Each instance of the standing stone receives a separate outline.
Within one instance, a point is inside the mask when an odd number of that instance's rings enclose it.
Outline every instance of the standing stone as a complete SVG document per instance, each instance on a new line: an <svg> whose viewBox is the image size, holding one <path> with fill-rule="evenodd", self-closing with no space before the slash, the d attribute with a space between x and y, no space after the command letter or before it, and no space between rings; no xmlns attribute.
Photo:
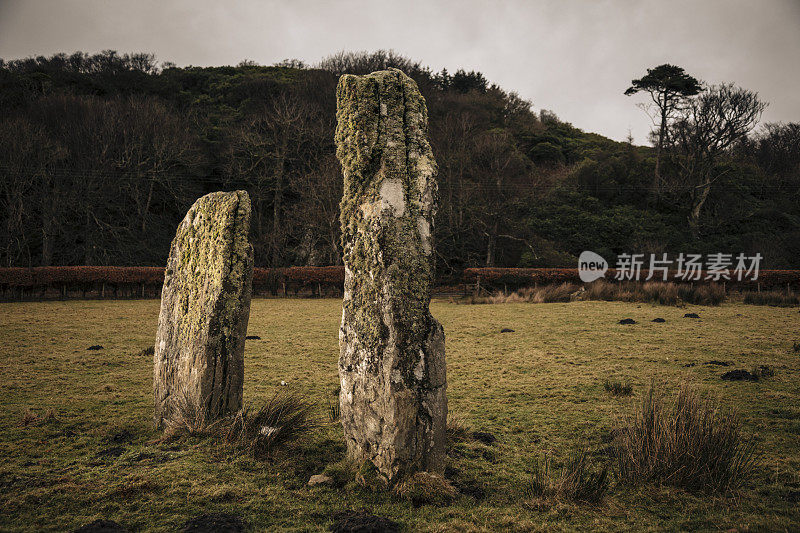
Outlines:
<svg viewBox="0 0 800 533"><path fill-rule="evenodd" d="M208 420L237 411L241 405L244 373L243 356L252 290L253 253L249 238L251 206L247 191L211 193L197 200L178 227L166 266L154 356L155 426L160 429L174 419L177 410L190 406Z"/></svg>
<svg viewBox="0 0 800 533"><path fill-rule="evenodd" d="M341 218L345 279L339 362L341 417L350 458L372 463L387 482L418 471L443 472L447 408L444 333L442 327L430 314L429 306L434 273L433 220L437 204L436 165L427 137L427 108L415 82L399 70L393 69L363 76L343 75L337 87L337 155L343 167L344 183Z"/></svg>

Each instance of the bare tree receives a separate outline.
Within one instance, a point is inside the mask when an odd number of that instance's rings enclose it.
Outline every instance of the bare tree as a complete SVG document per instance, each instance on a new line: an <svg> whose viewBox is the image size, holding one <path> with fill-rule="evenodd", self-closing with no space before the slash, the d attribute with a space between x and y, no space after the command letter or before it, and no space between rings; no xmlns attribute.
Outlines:
<svg viewBox="0 0 800 533"><path fill-rule="evenodd" d="M716 168L716 164L724 154L753 130L767 104L760 100L757 93L729 84L713 86L696 98L691 100L671 127L670 136L672 160L678 169L679 185L687 192L689 204L688 223L694 238L699 236L701 212L715 183L726 173Z"/></svg>

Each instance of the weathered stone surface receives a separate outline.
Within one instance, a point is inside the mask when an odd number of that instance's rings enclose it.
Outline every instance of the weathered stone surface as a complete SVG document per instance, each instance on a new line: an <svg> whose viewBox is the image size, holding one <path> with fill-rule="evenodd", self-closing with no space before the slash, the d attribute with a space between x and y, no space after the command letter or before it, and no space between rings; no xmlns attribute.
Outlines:
<svg viewBox="0 0 800 533"><path fill-rule="evenodd" d="M333 485L333 479L325 474L318 474L316 475L312 475L307 483L309 486L326 485L328 486Z"/></svg>
<svg viewBox="0 0 800 533"><path fill-rule="evenodd" d="M391 69L362 76L342 75L337 88L337 152L344 174L344 196L340 207L345 270L345 288L340 336L340 356L339 363L341 416L350 458L370 461L388 481L419 471L443 472L447 408L444 336L442 327L430 314L429 307L434 271L433 222L437 200L436 165L427 137L427 108L415 82L398 70Z"/></svg>
<svg viewBox="0 0 800 533"><path fill-rule="evenodd" d="M177 229L166 267L154 356L155 427L164 427L175 415L177 410L191 406L209 420L238 410L241 405L243 381L243 354L251 301L253 262L252 247L249 242L250 213L251 209L249 195L244 191L211 193L197 200Z"/></svg>

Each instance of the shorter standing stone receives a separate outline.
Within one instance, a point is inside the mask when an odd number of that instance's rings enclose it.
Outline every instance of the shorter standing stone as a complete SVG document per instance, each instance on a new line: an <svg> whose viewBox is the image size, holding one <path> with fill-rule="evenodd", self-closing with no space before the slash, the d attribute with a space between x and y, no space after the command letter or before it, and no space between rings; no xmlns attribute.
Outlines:
<svg viewBox="0 0 800 533"><path fill-rule="evenodd" d="M250 200L246 191L211 193L197 200L177 229L166 267L154 356L155 426L160 429L172 421L179 409L190 409L206 421L238 410L241 405L244 373L243 360L245 338L249 317L252 286L253 252L249 242Z"/></svg>

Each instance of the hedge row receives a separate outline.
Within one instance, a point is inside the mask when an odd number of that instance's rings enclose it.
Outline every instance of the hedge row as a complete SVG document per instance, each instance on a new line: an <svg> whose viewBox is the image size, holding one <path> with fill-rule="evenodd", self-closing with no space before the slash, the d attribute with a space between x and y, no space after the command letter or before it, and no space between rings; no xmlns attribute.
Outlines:
<svg viewBox="0 0 800 533"><path fill-rule="evenodd" d="M164 277L164 267L117 267L95 266L55 266L57 267L11 268L0 268L0 284L9 287L29 287L68 284L88 284L105 283L113 285L134 284L162 284ZM344 268L340 266L327 266L325 267L296 267L272 269L264 268L255 268L253 282L258 285L277 283L305 283L344 284Z"/></svg>
<svg viewBox="0 0 800 533"><path fill-rule="evenodd" d="M463 274L464 283L472 284L479 283L486 286L497 286L508 285L514 287L527 286L537 284L548 284L569 282L574 283L582 283L577 269L559 268L466 268ZM760 287L765 289L776 288L786 288L787 285L800 286L800 270L761 270L756 281L745 279L741 281L720 279L716 282L723 283L731 287L753 288ZM701 272L700 281L679 279L676 271L670 271L667 281L682 282L706 283L712 280L706 280L706 272ZM605 279L612 282L616 274L615 269L610 269L606 274ZM659 281L663 279L661 273L657 271L655 278ZM642 271L641 280L646 277L648 271Z"/></svg>
<svg viewBox="0 0 800 533"><path fill-rule="evenodd" d="M128 267L76 266L65 267L0 268L0 285L7 287L24 287L53 286L61 284L90 284L105 283L113 285L136 284L154 285L163 283L164 267ZM512 287L569 282L580 283L577 269L561 268L469 268L464 270L461 281L466 284L480 283L484 286L501 286L505 284ZM254 268L254 284L259 286L286 284L304 285L309 284L342 285L344 281L344 269L341 265L320 267ZM788 285L800 286L800 270L761 270L756 281L723 280L730 286L773 288L784 288ZM614 274L613 269L606 274L606 280L613 280ZM670 281L679 281L671 272Z"/></svg>

